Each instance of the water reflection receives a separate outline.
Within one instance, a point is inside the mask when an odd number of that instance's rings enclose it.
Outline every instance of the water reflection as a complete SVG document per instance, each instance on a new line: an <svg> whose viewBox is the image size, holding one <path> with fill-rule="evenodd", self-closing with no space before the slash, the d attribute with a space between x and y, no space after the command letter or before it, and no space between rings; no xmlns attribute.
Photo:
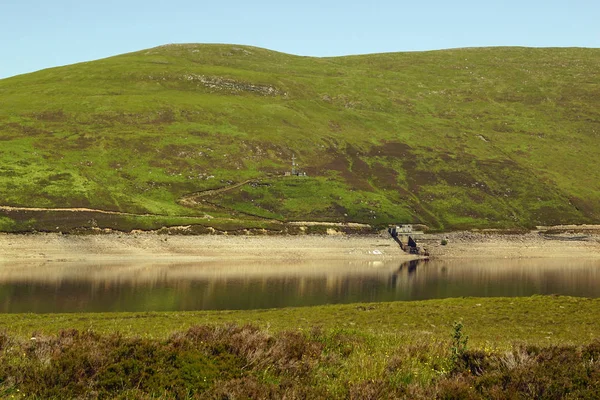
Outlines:
<svg viewBox="0 0 600 400"><path fill-rule="evenodd" d="M558 294L589 297L600 297L600 260L526 260L490 260L412 261L400 264L390 261L356 262L340 261L287 263L266 261L237 263L213 262L190 264L122 263L116 264L70 263L0 265L0 312L61 312L140 311L273 308L338 303L408 300L469 296L527 296L535 294Z"/></svg>

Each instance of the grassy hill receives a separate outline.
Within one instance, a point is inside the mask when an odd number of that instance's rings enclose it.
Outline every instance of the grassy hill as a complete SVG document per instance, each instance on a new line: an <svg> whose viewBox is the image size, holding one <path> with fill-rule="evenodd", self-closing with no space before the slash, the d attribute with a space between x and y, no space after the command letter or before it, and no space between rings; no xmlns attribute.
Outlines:
<svg viewBox="0 0 600 400"><path fill-rule="evenodd" d="M128 213L96 215L81 211L76 213L0 210L0 230L54 229L81 224L127 228L146 228L189 223L219 227L273 227L280 221L316 221L359 222L379 226L397 222L420 222L434 229L526 227L542 224L600 222L600 49L484 48L326 58L300 57L247 46L190 44L167 46L0 80L0 206L52 208L80 207ZM306 177L284 177L294 155ZM215 190L196 197L189 194Z"/></svg>

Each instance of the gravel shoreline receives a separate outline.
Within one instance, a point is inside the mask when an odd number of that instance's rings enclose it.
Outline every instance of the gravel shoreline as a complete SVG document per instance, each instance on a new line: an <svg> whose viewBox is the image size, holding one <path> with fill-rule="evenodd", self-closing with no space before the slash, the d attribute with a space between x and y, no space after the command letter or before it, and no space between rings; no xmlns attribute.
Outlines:
<svg viewBox="0 0 600 400"><path fill-rule="evenodd" d="M162 235L154 233L115 233L95 235L69 235L36 233L23 235L0 234L0 264L19 262L65 262L99 260L148 259L167 261L257 260L264 259L297 261L298 260L336 260L351 259L366 260L391 259L408 260L416 258L401 251L394 241L385 233L374 235L245 236L207 235L198 236ZM493 232L455 232L423 235L417 238L418 244L428 249L431 258L548 258L565 257L600 258L600 230L549 230L545 229L521 234L508 234ZM441 245L443 239L447 245Z"/></svg>
<svg viewBox="0 0 600 400"><path fill-rule="evenodd" d="M296 261L301 260L332 260L355 259L361 260L394 259L410 260L416 258L401 251L391 238L376 235L362 236L242 236L208 235L189 236L181 235L161 235L153 233L111 234L77 236L56 234L36 234L24 235L0 234L0 263L20 262L51 261L57 262L148 259L159 261L206 261L229 260L259 260L263 259Z"/></svg>
<svg viewBox="0 0 600 400"><path fill-rule="evenodd" d="M428 248L432 257L447 258L558 258L563 257L578 258L600 258L600 231L595 229L582 230L578 229L540 229L526 233L509 234L494 232L476 232L470 231L431 235L424 235L422 242L424 246ZM441 245L442 240L448 241L445 246Z"/></svg>

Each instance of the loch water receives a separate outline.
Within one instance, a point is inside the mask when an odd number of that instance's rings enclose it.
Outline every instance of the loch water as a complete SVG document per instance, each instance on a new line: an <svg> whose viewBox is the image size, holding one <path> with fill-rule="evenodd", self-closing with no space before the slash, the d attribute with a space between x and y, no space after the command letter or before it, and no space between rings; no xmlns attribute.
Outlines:
<svg viewBox="0 0 600 400"><path fill-rule="evenodd" d="M0 313L30 313L214 310L233 309L260 309L361 302L407 301L457 297L509 297L553 294L595 298L600 297L600 260L574 259L553 259L420 260L405 262L384 260L372 261L326 261L288 262L264 260L259 262L213 262L177 264L144 262L80 263L59 262L40 264L22 264L0 265Z"/></svg>

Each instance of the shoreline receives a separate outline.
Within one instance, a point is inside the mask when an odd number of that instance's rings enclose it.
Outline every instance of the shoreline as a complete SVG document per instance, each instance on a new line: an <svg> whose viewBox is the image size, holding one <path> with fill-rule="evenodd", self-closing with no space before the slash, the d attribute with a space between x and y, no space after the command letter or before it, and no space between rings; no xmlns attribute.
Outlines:
<svg viewBox="0 0 600 400"><path fill-rule="evenodd" d="M124 260L130 261L151 259L157 262L182 262L232 260L258 261L267 259L294 262L300 260L410 260L419 258L402 252L392 240L378 235L358 236L343 235L327 236L238 236L216 235L168 235L152 233L138 233L120 234L114 233L95 235L65 235L50 233L23 234L0 234L0 265L10 263L101 261L111 261Z"/></svg>
<svg viewBox="0 0 600 400"><path fill-rule="evenodd" d="M163 262L234 260L263 260L267 259L293 262L299 260L408 260L422 258L402 252L395 242L385 233L374 235L277 235L273 236L183 235L167 235L150 232L112 233L92 235L64 235L55 233L14 234L0 233L0 265L8 263L103 261L150 259ZM597 226L582 228L569 226L543 229L520 234L469 231L429 234L425 234L417 238L418 244L428 249L431 258L441 259L474 258L587 258L600 259L600 231ZM442 245L442 240L448 241L446 245Z"/></svg>
<svg viewBox="0 0 600 400"><path fill-rule="evenodd" d="M468 258L473 259L486 258L511 259L526 258L585 258L600 259L600 231L597 226L593 228L589 227L585 229L557 227L536 230L525 233L510 234L494 232L485 232L467 231L430 235L424 235L422 242L424 246L428 247L432 257L446 259ZM440 244L443 239L449 243L445 246Z"/></svg>

